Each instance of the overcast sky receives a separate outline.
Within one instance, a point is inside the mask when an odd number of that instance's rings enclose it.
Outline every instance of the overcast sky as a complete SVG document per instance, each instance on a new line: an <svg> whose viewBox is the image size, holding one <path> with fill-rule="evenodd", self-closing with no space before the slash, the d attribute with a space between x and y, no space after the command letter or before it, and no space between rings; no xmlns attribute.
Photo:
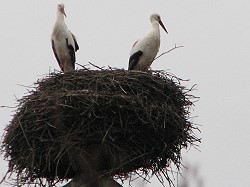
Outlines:
<svg viewBox="0 0 250 187"><path fill-rule="evenodd" d="M183 155L184 162L193 167L197 167L199 175L203 178L205 187L249 187L250 161L250 126L249 122L250 110L250 20L250 0L244 0L237 1L231 0L219 0L215 1L207 0L172 1L160 0L128 0L124 1L114 0L97 1L89 0L73 1L63 1L67 17L66 22L69 28L77 37L80 49L77 53L77 62L84 65L90 61L99 66L108 66L120 68L127 68L130 49L133 43L151 28L149 17L151 13L159 13L169 33L162 32L160 53L168 50L176 45L184 45L184 47L163 56L153 63L152 69L168 70L175 75L184 79L191 79L185 85L190 86L197 84L197 91L192 93L200 97L200 101L196 103L192 116L199 116L193 121L201 126L202 133L197 135L203 139L198 151L194 148L188 151L184 150ZM55 20L56 10L56 5L60 1L42 0L33 0L11 1L3 0L1 4L0 12L1 34L0 105L15 106L16 98L20 98L27 92L27 88L19 85L31 85L54 69L59 70L58 66L51 48L50 37ZM0 108L0 134L12 118L12 109L6 108ZM7 169L7 162L0 156L0 177L4 176ZM150 186L161 186L154 179Z"/></svg>

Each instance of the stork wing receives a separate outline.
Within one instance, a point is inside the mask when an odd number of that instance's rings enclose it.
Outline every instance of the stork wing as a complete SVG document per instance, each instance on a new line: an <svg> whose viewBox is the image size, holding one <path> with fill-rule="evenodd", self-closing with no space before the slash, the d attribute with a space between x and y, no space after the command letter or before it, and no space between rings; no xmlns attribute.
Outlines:
<svg viewBox="0 0 250 187"><path fill-rule="evenodd" d="M52 44L52 48L56 59L59 65L59 67L60 67L62 71L64 71L63 68L63 66L61 62L58 57L55 47L54 40L53 39L51 40Z"/></svg>
<svg viewBox="0 0 250 187"><path fill-rule="evenodd" d="M75 55L75 51L73 45L72 47L72 43L71 45L68 40L70 39L66 38L66 43L68 47L70 56L71 58L71 63L73 64L71 64L74 70L75 68L75 62L76 60Z"/></svg>
<svg viewBox="0 0 250 187"><path fill-rule="evenodd" d="M79 50L79 46L77 42L76 37L73 33L70 32L74 41L75 47L75 51Z"/></svg>
<svg viewBox="0 0 250 187"><path fill-rule="evenodd" d="M141 56L142 56L143 52L142 51L138 51L136 52L130 56L129 61L129 65L128 70L133 70L138 63Z"/></svg>

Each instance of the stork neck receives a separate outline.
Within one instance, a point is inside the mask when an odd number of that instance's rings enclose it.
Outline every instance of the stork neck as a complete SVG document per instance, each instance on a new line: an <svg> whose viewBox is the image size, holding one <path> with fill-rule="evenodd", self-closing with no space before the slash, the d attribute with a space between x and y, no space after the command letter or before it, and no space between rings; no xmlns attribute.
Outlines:
<svg viewBox="0 0 250 187"><path fill-rule="evenodd" d="M155 32L160 33L159 24L158 22L152 22L152 28L153 32Z"/></svg>
<svg viewBox="0 0 250 187"><path fill-rule="evenodd" d="M59 10L57 13L57 20L65 21L64 20L64 16Z"/></svg>
<svg viewBox="0 0 250 187"><path fill-rule="evenodd" d="M153 28L158 27L159 29L159 23L157 21L153 21L152 23L152 27L155 27Z"/></svg>
<svg viewBox="0 0 250 187"><path fill-rule="evenodd" d="M64 15L60 12L58 10L57 15L57 17L54 27L53 33L57 33L58 32L62 29L68 28L67 27L64 21Z"/></svg>

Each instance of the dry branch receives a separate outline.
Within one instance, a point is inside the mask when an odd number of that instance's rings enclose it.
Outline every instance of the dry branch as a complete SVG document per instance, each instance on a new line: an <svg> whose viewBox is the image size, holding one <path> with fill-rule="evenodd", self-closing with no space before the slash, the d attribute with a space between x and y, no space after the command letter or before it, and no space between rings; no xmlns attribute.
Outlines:
<svg viewBox="0 0 250 187"><path fill-rule="evenodd" d="M154 61L155 60L168 53L174 50L185 46L176 46L176 45L175 43L175 47L167 51L162 53L156 57L155 57Z"/></svg>

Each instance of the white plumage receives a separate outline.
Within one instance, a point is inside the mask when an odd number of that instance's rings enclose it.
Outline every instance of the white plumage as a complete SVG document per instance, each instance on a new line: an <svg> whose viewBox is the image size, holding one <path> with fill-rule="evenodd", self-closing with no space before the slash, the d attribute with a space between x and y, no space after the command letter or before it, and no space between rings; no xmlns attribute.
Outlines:
<svg viewBox="0 0 250 187"><path fill-rule="evenodd" d="M64 4L58 4L57 7L57 16L55 24L53 30L51 38L52 44L52 48L57 61L62 71L65 72L71 71L75 69L75 59L76 61L75 53L79 48L78 43L77 45L76 37L68 30L67 26L64 21L64 15L66 18L66 14L64 10Z"/></svg>
<svg viewBox="0 0 250 187"><path fill-rule="evenodd" d="M129 65L128 70L130 70L147 71L151 65L153 61L159 50L160 44L160 35L159 24L161 25L164 30L168 33L164 25L161 20L160 16L157 14L153 14L150 16L150 20L152 24L152 28L150 32L148 33L142 38L136 41L133 46L130 53Z"/></svg>

